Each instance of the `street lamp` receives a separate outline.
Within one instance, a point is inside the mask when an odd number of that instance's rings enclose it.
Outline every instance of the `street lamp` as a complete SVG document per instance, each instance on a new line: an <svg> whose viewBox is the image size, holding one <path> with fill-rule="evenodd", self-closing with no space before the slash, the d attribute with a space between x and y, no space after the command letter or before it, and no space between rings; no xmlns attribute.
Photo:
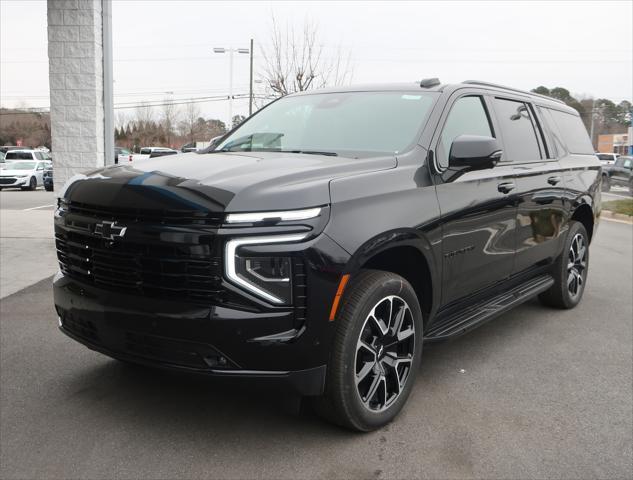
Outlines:
<svg viewBox="0 0 633 480"><path fill-rule="evenodd" d="M250 52L252 58L252 49L244 48L239 48L235 49L231 47L227 48L217 47L213 48L213 52L220 54L229 53L229 60L230 64L229 69L229 121L226 127L230 130L232 128L233 110L233 53L244 54L249 54ZM252 77L252 61L251 63L251 79Z"/></svg>

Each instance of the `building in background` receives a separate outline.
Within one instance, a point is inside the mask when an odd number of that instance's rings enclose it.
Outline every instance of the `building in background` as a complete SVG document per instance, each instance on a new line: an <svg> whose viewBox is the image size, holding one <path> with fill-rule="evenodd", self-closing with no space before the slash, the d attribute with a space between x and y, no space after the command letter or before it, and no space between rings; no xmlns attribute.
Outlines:
<svg viewBox="0 0 633 480"><path fill-rule="evenodd" d="M624 155L633 153L632 140L633 136L631 127L629 126L628 133L610 134L603 134L598 136L598 152L603 153L616 153Z"/></svg>

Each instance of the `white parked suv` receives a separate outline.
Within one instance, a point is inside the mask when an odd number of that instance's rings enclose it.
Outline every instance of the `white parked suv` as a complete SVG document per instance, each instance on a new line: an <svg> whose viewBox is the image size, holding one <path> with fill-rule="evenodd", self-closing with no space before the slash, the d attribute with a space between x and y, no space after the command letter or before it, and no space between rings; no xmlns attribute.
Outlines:
<svg viewBox="0 0 633 480"><path fill-rule="evenodd" d="M613 165L619 157L621 155L614 153L596 153L596 155L603 165Z"/></svg>
<svg viewBox="0 0 633 480"><path fill-rule="evenodd" d="M8 159L2 166L0 170L0 189L5 188L20 188L23 190L35 190L39 185L43 185L43 174L46 167L52 164L50 161L38 160L14 160Z"/></svg>

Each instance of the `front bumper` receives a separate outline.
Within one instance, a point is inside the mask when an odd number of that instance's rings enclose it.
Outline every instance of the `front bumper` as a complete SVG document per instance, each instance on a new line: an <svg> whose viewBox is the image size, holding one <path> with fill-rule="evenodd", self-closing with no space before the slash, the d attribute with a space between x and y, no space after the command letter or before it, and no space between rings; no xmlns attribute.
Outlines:
<svg viewBox="0 0 633 480"><path fill-rule="evenodd" d="M13 187L21 187L27 185L28 183L29 178L28 177L20 178L8 177L3 178L5 179L0 179L0 187L8 188ZM9 180L11 180L10 184Z"/></svg>
<svg viewBox="0 0 633 480"><path fill-rule="evenodd" d="M84 284L59 272L53 283L55 307L60 318L60 328L63 333L92 349L113 357L141 364L224 377L259 378L272 380L286 384L302 395L319 395L324 391L325 371L335 325L328 320L329 309L337 287L340 270L345 259L337 245L326 236L321 236L305 253L311 267L307 273L312 294L308 295L306 320L299 329L293 307L265 308L248 310L241 306L200 305L170 298L143 297Z"/></svg>

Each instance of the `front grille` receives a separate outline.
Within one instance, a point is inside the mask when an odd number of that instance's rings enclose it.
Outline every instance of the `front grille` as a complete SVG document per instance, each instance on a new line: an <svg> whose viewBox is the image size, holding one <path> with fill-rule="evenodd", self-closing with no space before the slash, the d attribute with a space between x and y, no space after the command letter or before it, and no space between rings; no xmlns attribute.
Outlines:
<svg viewBox="0 0 633 480"><path fill-rule="evenodd" d="M6 185L15 183L16 179L17 178L9 177L2 177L4 178L0 178L0 185Z"/></svg>
<svg viewBox="0 0 633 480"><path fill-rule="evenodd" d="M162 244L158 245L132 242L128 241L114 242L85 233L58 230L55 236L57 253L61 271L66 275L83 283L133 295L167 298L217 304L222 302L223 289L221 285L222 269L221 259L214 255L215 249L214 245Z"/></svg>
<svg viewBox="0 0 633 480"><path fill-rule="evenodd" d="M141 209L119 208L107 206L100 206L77 202L70 202L67 207L68 212L101 220L112 220L132 222L144 222L157 224L174 225L194 225L219 226L223 223L224 213L190 210L169 209L157 210Z"/></svg>

